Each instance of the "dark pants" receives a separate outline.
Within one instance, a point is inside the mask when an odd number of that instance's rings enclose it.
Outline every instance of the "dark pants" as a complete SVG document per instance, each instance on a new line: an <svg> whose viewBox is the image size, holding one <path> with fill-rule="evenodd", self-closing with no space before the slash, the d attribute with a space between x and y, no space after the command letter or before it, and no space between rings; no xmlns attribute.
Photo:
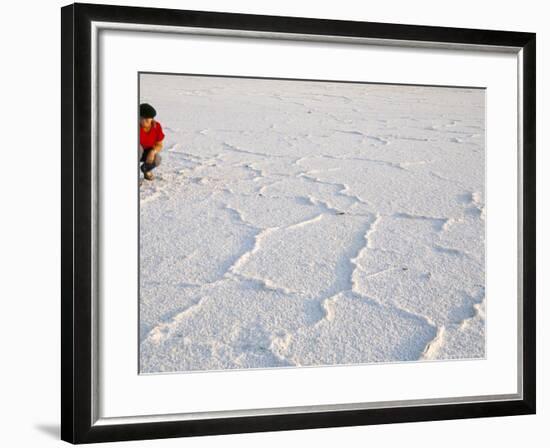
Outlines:
<svg viewBox="0 0 550 448"><path fill-rule="evenodd" d="M154 160L152 164L146 162L147 157L148 153L153 149L151 148L143 149L143 151L140 147L140 162L142 162L141 169L142 172L148 172L160 165L161 160L161 156L158 154L156 154Z"/></svg>

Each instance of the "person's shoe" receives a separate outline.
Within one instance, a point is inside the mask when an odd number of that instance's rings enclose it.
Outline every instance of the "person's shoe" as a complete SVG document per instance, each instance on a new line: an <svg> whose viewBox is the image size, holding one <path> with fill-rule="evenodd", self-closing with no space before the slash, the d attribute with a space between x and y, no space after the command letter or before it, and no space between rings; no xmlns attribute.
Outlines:
<svg viewBox="0 0 550 448"><path fill-rule="evenodd" d="M144 177L145 179L150 181L154 179L154 176L152 172L150 171L146 171L148 172L144 172Z"/></svg>

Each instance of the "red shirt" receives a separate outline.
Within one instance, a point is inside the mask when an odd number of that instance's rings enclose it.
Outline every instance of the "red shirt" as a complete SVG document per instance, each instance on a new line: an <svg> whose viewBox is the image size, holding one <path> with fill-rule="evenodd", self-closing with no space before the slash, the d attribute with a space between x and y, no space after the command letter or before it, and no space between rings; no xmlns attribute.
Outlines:
<svg viewBox="0 0 550 448"><path fill-rule="evenodd" d="M140 143L143 148L146 149L152 148L156 143L163 140L165 136L163 132L161 124L154 120L150 130L147 132L140 126Z"/></svg>

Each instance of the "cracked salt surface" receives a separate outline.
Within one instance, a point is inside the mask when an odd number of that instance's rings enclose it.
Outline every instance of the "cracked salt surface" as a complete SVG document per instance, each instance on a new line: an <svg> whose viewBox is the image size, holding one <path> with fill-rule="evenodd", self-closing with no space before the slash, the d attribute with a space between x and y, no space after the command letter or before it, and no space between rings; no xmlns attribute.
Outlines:
<svg viewBox="0 0 550 448"><path fill-rule="evenodd" d="M166 134L163 164L156 170L157 180L140 186L140 372L145 373L481 358L485 356L485 301L484 91L467 89L159 75L141 75L141 100L155 105Z"/></svg>

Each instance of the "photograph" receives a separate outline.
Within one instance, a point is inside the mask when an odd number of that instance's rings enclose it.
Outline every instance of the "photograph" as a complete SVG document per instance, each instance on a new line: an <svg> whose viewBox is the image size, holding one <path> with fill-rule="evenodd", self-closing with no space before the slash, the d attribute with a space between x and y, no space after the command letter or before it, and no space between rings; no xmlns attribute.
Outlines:
<svg viewBox="0 0 550 448"><path fill-rule="evenodd" d="M444 86L389 84L331 80L267 78L174 73L139 72L136 104L139 140L136 171L136 193L139 197L139 374L250 369L321 367L344 365L486 359L485 229L486 89L478 86Z"/></svg>
<svg viewBox="0 0 550 448"><path fill-rule="evenodd" d="M450 444L464 446L475 432L463 429L476 424L488 436L477 440L521 443L541 422L537 384L537 229L537 50L542 24L517 8L506 16L464 8L451 17L430 8L387 8L388 15L337 7L332 14L295 6L288 9L257 9L256 3L240 9L141 5L74 4L61 7L61 211L60 358L60 438L75 444L238 434L257 446L257 433L270 431L269 440L285 431L294 442L300 431L326 439L325 427L339 435L344 427L370 426L367 438L383 443L398 422L418 429L395 442L426 441L426 427L437 443L455 431Z"/></svg>

